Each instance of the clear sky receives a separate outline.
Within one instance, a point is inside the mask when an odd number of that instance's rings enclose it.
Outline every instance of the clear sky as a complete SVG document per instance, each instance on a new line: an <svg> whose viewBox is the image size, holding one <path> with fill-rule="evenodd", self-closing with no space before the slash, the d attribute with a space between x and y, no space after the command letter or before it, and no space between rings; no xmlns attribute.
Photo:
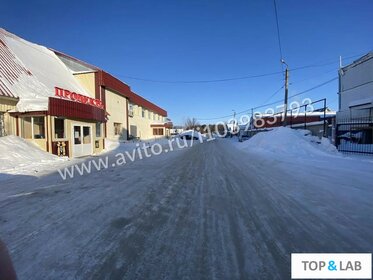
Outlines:
<svg viewBox="0 0 373 280"><path fill-rule="evenodd" d="M283 84L283 73L263 77L211 83L167 83L136 80L130 77L161 81L192 81L224 79L281 72L280 56L273 0L222 1L218 0L177 0L74 1L24 1L2 0L0 26L26 39L61 51L100 67L130 85L132 90L167 110L174 123L181 124L186 117L211 118L232 114L232 110L241 111L283 98L283 89L270 98ZM283 56L290 69L310 65L324 65L290 72L290 95L298 93L336 77L340 54L343 58L343 64L348 63L373 49L373 0L277 0L277 5ZM338 82L335 81L296 98L300 100L307 97L314 100L326 97L331 108L337 109L337 98Z"/></svg>

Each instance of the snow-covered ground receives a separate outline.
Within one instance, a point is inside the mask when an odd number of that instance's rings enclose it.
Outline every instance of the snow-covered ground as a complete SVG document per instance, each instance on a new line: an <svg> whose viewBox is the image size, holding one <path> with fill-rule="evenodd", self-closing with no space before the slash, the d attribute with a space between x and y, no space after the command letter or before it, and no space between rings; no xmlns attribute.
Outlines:
<svg viewBox="0 0 373 280"><path fill-rule="evenodd" d="M64 181L57 172L38 177L18 174L7 178L0 186L0 237L8 246L20 279L237 279L288 279L290 275L290 254L296 252L373 252L373 218L373 161L369 158L347 157L336 152L327 142L304 136L305 132L281 129L259 134L246 142L240 143L235 139L220 139L133 162L120 167L114 167ZM112 157L136 144L125 143L103 155Z"/></svg>
<svg viewBox="0 0 373 280"><path fill-rule="evenodd" d="M60 157L41 150L38 146L22 138L15 136L6 136L4 137L0 137L0 181L9 177L9 175L27 175L40 177L54 172L58 169L62 169L71 165L81 163L94 157L108 155L130 151L139 147L143 147L144 143L148 147L155 143L163 145L167 144L167 139L154 139L146 141L137 142L127 141L123 142L108 140L105 143L106 149L98 155L95 155L91 157L70 159L67 157Z"/></svg>
<svg viewBox="0 0 373 280"><path fill-rule="evenodd" d="M69 160L65 157L61 158L43 151L38 147L36 145L16 136L7 136L3 137L0 137L0 181L4 176L1 174L12 174L35 175L39 176L39 173L45 174L45 172L54 172L57 167L62 167L69 163Z"/></svg>

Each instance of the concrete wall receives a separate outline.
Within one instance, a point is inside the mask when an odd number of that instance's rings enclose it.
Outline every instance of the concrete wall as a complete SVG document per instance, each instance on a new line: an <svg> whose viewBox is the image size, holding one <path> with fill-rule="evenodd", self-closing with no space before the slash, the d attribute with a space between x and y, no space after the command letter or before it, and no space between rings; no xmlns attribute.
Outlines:
<svg viewBox="0 0 373 280"><path fill-rule="evenodd" d="M344 69L343 73L340 77L340 87L341 85L340 94L341 102L340 107L340 111L344 111L349 110L349 107L358 101L371 100L372 103L373 101L373 56L370 59L353 67L347 67L342 69Z"/></svg>
<svg viewBox="0 0 373 280"><path fill-rule="evenodd" d="M105 89L106 97L106 109L108 113L108 119L106 124L107 130L107 138L113 140L119 139L123 140L127 139L127 133L128 129L127 124L127 99L121 95L109 89ZM121 130L120 135L115 135L114 127L114 123L121 123Z"/></svg>

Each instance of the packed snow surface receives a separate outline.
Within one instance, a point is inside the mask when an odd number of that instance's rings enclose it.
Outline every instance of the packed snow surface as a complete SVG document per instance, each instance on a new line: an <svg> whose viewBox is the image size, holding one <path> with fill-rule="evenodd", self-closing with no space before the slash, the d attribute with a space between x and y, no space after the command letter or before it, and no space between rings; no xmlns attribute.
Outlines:
<svg viewBox="0 0 373 280"><path fill-rule="evenodd" d="M289 279L291 253L298 252L353 252L372 252L373 213L373 163L366 161L348 158L321 151L325 156L312 157L304 156L297 158L288 153L265 152L265 147L258 149L237 149L236 145L248 145L233 138L206 142L202 144L196 140L192 147L129 162L125 165L112 167L116 160L115 153L138 143L121 144L118 148L109 153L108 168L65 180L56 172L41 177L16 175L0 183L0 237L9 248L19 279L278 279ZM303 141L301 136L291 140Z"/></svg>

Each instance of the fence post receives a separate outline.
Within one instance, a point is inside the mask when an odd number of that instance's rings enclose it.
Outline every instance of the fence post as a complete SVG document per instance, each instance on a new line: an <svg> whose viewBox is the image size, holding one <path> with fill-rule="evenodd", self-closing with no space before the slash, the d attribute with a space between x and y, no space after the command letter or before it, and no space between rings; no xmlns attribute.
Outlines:
<svg viewBox="0 0 373 280"><path fill-rule="evenodd" d="M307 111L307 104L305 104L305 109L304 124L304 128L306 131L307 125L306 126L307 123L307 113L306 115Z"/></svg>
<svg viewBox="0 0 373 280"><path fill-rule="evenodd" d="M332 141L335 143L333 143L337 148L338 150L339 142L337 137L338 133L338 125L336 121L336 118L333 118L332 121Z"/></svg>
<svg viewBox="0 0 373 280"><path fill-rule="evenodd" d="M324 127L323 137L326 137L326 100L324 97L324 125L323 123Z"/></svg>

